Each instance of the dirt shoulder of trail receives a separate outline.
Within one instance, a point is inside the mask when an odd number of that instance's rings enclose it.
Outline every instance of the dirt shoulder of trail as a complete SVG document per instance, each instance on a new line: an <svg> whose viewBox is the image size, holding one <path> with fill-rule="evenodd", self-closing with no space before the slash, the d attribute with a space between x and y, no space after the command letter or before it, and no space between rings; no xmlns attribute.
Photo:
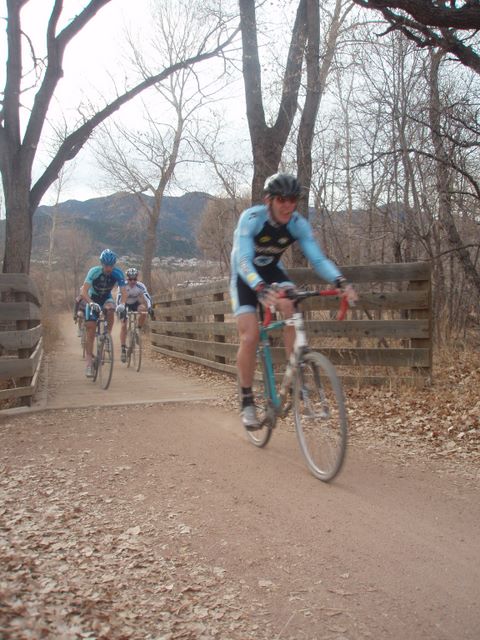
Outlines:
<svg viewBox="0 0 480 640"><path fill-rule="evenodd" d="M116 363L111 389L102 392L84 376L77 337L70 335L73 323L49 360L42 410L0 417L0 635L1 639L82 638L157 640L224 638L232 639L344 640L421 638L425 640L477 640L480 623L480 544L477 533L480 514L478 419L479 370L466 355L430 389L421 392L348 390L350 446L344 470L330 486L315 480L308 472L297 446L292 422L282 421L265 450L249 445L238 419L235 380L149 352L140 374Z"/></svg>

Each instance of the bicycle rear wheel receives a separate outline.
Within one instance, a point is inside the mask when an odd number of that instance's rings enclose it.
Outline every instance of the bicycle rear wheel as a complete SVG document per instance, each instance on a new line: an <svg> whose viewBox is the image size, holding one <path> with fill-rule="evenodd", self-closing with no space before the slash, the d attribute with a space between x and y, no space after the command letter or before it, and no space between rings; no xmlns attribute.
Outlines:
<svg viewBox="0 0 480 640"><path fill-rule="evenodd" d="M138 372L140 371L142 359L142 346L141 337L137 330L129 336L128 344L127 357L127 366L130 367L131 363L134 369Z"/></svg>
<svg viewBox="0 0 480 640"><path fill-rule="evenodd" d="M339 473L345 457L347 438L347 417L342 386L333 366L326 357L318 353L306 353L299 363L295 377L294 390L294 412L295 426L300 448L306 460L309 469L315 477L323 481L330 481Z"/></svg>
<svg viewBox="0 0 480 640"><path fill-rule="evenodd" d="M103 336L103 340L101 344L98 361L99 379L101 387L105 390L109 387L112 378L114 357L113 352L113 341L109 333Z"/></svg>
<svg viewBox="0 0 480 640"><path fill-rule="evenodd" d="M261 373L257 372L254 379L252 388L256 407L258 420L260 425L258 429L252 430L246 429L247 436L251 443L258 447L263 447L269 442L275 422L275 412L271 401L271 397L263 352L260 352L257 356L257 360Z"/></svg>
<svg viewBox="0 0 480 640"><path fill-rule="evenodd" d="M86 355L86 330L85 323L82 324L81 335L82 359L83 358L84 359Z"/></svg>

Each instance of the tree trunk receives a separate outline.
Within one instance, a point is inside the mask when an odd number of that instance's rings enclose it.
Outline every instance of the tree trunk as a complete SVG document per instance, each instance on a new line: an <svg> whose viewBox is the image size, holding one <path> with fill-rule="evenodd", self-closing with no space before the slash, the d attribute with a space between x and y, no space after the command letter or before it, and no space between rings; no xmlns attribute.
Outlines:
<svg viewBox="0 0 480 640"><path fill-rule="evenodd" d="M263 104L260 61L258 49L255 0L239 0L243 55L243 71L248 123L250 134L254 167L252 186L252 202L261 202L263 195L263 189L266 178L277 171L285 144L289 135L298 106L298 98L307 28L306 11L307 0L300 0L292 33L285 72L283 79L282 95L277 118L273 127L267 126Z"/></svg>
<svg viewBox="0 0 480 640"><path fill-rule="evenodd" d="M303 197L299 204L298 210L308 219L309 215L309 199L312 175L312 145L318 112L332 63L340 27L342 22L341 11L343 0L336 0L334 15L329 29L325 51L322 57L322 63L320 68L320 16L318 0L307 0L307 42L306 55L307 87L305 102L300 123L297 141L297 172L298 178L303 188ZM293 249L293 256L294 266L306 266L307 262L297 244Z"/></svg>
<svg viewBox="0 0 480 640"><path fill-rule="evenodd" d="M159 207L155 203L153 209L147 217L147 224L142 267L142 281L143 281L150 293L151 289L151 282L152 262L155 252L157 241L156 231L159 218Z"/></svg>
<svg viewBox="0 0 480 640"><path fill-rule="evenodd" d="M3 272L29 273L33 215L43 196L56 179L66 163L75 158L96 128L125 104L146 90L160 83L173 74L194 64L220 55L223 50L235 37L235 30L221 42L225 24L220 18L210 35L217 31L218 37L212 49L206 50L209 38L205 40L193 56L179 59L159 72L144 78L141 82L126 90L87 118L64 138L42 174L32 184L32 169L42 138L42 133L57 85L63 75L63 58L67 45L110 0L89 0L74 18L62 28L58 28L64 3L59 0L54 1L44 35L48 57L44 60L34 60L38 83L25 125L22 140L23 109L20 99L27 87L22 84L26 77L30 83L30 74L23 70L23 59L36 54L33 50L28 54L22 51L22 47L32 47L31 40L21 27L20 12L27 0L8 0L7 7L7 35L6 78L2 96L2 115L0 119L0 166L5 196L6 224L6 238Z"/></svg>
<svg viewBox="0 0 480 640"><path fill-rule="evenodd" d="M32 242L32 215L29 204L29 188L21 183L12 181L12 183L6 188L4 183L5 201L5 208L9 215L6 217L5 238L5 250L3 266L3 273L29 273L30 269L30 261Z"/></svg>

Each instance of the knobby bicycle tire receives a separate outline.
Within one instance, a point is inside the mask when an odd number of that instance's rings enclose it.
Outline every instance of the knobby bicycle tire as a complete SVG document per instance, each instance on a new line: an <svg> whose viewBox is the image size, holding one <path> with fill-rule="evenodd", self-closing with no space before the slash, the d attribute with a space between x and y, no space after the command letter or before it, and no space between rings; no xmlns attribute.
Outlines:
<svg viewBox="0 0 480 640"><path fill-rule="evenodd" d="M98 335L95 339L94 347L95 346L96 347L95 352L92 359L93 375L91 379L95 383L98 377L99 373L100 351L100 344L98 341Z"/></svg>
<svg viewBox="0 0 480 640"><path fill-rule="evenodd" d="M339 473L345 458L347 439L347 416L342 385L331 362L320 353L306 353L299 362L295 376L294 391L294 411L295 427L300 448L310 471L317 478L323 481L330 481Z"/></svg>
<svg viewBox="0 0 480 640"><path fill-rule="evenodd" d="M247 436L251 443L260 448L266 446L270 439L275 421L275 414L271 399L271 396L263 351L259 351L257 355L257 362L260 366L261 372L261 378L256 374L252 388L257 409L257 415L260 427L254 430L250 430L246 429Z"/></svg>
<svg viewBox="0 0 480 640"><path fill-rule="evenodd" d="M86 330L85 323L83 323L81 333L81 340L82 354L82 358L85 359L86 353Z"/></svg>
<svg viewBox="0 0 480 640"><path fill-rule="evenodd" d="M109 333L103 336L103 340L100 346L98 364L100 385L105 390L109 388L113 372L114 355L113 352L113 341Z"/></svg>
<svg viewBox="0 0 480 640"><path fill-rule="evenodd" d="M133 363L133 368L138 372L140 371L142 359L142 344L141 337L138 331L130 332L128 338L127 359L127 367L130 367L131 363Z"/></svg>

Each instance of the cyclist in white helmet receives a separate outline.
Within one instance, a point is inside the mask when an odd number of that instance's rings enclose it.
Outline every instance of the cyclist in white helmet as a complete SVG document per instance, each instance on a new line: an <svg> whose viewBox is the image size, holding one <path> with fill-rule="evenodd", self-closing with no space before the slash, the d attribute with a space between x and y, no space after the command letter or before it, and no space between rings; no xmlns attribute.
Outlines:
<svg viewBox="0 0 480 640"><path fill-rule="evenodd" d="M138 319L138 325L141 330L146 321L146 311L153 318L153 310L151 297L144 283L138 281L138 270L133 267L126 270L126 303L125 301L126 310L136 311L140 312ZM127 354L126 350L127 320L126 315L122 321L120 332L121 350L121 361L126 363ZM117 296L117 305L122 300L120 291Z"/></svg>

